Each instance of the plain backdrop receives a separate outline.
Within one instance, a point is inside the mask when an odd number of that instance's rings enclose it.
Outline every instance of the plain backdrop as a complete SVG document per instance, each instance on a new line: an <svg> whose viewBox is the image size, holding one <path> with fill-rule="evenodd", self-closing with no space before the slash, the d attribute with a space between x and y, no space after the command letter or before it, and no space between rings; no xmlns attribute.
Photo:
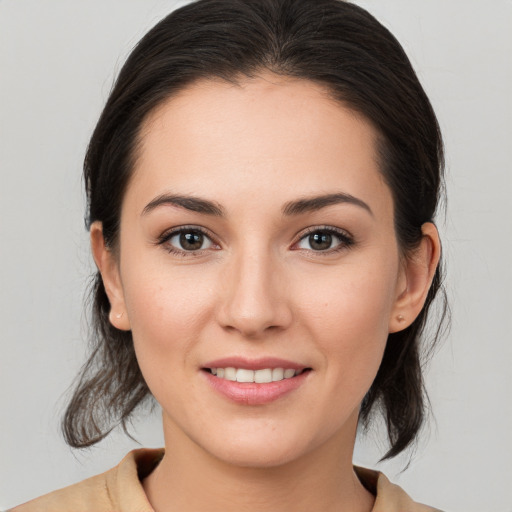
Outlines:
<svg viewBox="0 0 512 512"><path fill-rule="evenodd" d="M66 402L66 391L86 356L83 297L92 269L88 248L88 237L83 225L84 201L81 183L81 166L87 142L115 76L131 48L149 28L181 2L154 0L0 0L0 501L1 510L105 470L116 464L136 443L117 432L97 447L81 453L66 447L59 433L59 419ZM451 512L511 512L510 485L512 478L512 320L512 168L512 2L508 0L358 0L391 30L405 47L438 114L446 142L448 215L438 219L448 271L447 287L453 310L452 329L430 365L427 381L435 416L407 471L401 472L407 458L376 465L384 449L377 433L357 442L355 461L383 470L417 499ZM162 446L159 415L143 412L132 428L135 436L143 446Z"/></svg>

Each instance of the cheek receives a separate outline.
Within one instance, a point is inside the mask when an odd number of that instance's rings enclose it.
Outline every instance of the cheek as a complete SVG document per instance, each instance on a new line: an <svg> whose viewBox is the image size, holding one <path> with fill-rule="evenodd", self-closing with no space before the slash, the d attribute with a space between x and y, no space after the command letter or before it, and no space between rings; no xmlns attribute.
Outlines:
<svg viewBox="0 0 512 512"><path fill-rule="evenodd" d="M142 259L138 262L125 267L131 270L123 281L127 312L131 326L135 347L141 368L149 364L153 366L163 364L162 356L172 354L172 358L167 359L166 363L183 361L187 353L205 322L211 310L212 294L212 287L205 275L199 284L191 269L171 269L167 266L145 265Z"/></svg>
<svg viewBox="0 0 512 512"><path fill-rule="evenodd" d="M396 269L386 264L386 258L379 261L374 259L372 265L348 265L339 271L323 278L317 275L316 279L309 281L305 279L301 286L302 291L296 290L295 295L301 304L301 311L299 315L306 323L311 336L316 342L323 353L328 367L333 371L331 378L335 380L342 379L352 387L369 387L380 365L388 334L389 319L394 304L395 286L397 275Z"/></svg>
<svg viewBox="0 0 512 512"><path fill-rule="evenodd" d="M301 312L300 316L309 319L323 329L329 338L335 337L337 333L351 339L357 337L364 341L364 333L382 333L387 335L389 317L393 309L397 275L396 270L383 263L381 265L365 266L347 265L338 271L327 273L323 276L316 274L301 280L299 287L294 292L294 296L299 298Z"/></svg>

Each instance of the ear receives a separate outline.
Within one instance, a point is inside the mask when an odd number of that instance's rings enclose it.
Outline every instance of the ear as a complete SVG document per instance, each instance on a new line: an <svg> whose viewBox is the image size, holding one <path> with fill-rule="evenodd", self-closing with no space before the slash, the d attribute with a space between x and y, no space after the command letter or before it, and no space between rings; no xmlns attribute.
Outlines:
<svg viewBox="0 0 512 512"><path fill-rule="evenodd" d="M403 263L400 275L398 280L397 295L389 323L389 333L401 331L412 324L422 310L424 304L439 262L441 249L437 228L433 223L429 222L422 225L422 239L419 245Z"/></svg>
<svg viewBox="0 0 512 512"><path fill-rule="evenodd" d="M119 266L117 257L112 250L107 247L103 236L102 223L97 221L91 225L90 232L91 247L94 260L101 274L103 282L111 307L109 315L109 319L111 324L118 329L123 330L130 330L131 326L127 315L122 284L119 271Z"/></svg>

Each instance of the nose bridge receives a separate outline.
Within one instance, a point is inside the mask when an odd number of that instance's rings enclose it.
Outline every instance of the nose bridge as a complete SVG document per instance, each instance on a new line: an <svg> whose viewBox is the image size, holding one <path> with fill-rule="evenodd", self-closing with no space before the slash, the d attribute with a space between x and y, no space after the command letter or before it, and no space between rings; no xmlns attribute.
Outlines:
<svg viewBox="0 0 512 512"><path fill-rule="evenodd" d="M238 251L234 251L229 263L226 267L224 277L225 291L220 309L221 313L220 320L224 327L234 329L249 337L257 337L270 328L285 328L291 320L291 314L286 297L282 273L278 259L266 245L253 241L241 245Z"/></svg>

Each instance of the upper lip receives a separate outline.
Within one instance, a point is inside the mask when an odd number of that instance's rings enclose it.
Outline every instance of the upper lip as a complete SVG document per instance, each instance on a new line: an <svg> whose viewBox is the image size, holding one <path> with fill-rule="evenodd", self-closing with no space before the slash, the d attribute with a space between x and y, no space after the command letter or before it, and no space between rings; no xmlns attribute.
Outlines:
<svg viewBox="0 0 512 512"><path fill-rule="evenodd" d="M279 358L271 357L265 357L254 359L249 359L241 357L226 357L207 362L203 366L203 368L226 368L230 367L247 369L252 370L258 370L270 368L278 368L300 370L302 370L309 367L303 364Z"/></svg>

